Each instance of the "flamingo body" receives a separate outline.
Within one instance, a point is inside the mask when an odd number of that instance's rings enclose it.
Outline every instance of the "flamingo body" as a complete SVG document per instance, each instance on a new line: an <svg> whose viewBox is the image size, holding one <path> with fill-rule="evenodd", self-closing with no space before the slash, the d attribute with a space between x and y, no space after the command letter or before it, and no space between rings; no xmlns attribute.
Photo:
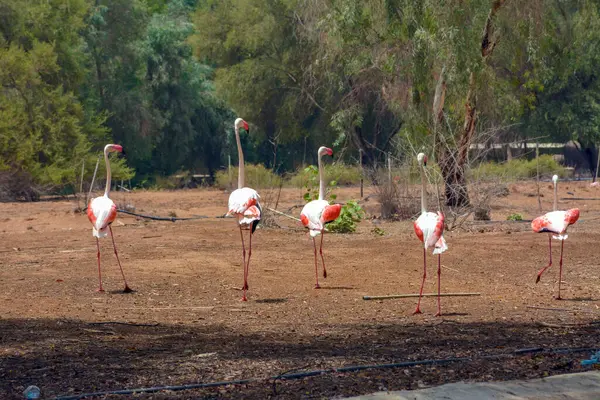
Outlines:
<svg viewBox="0 0 600 400"><path fill-rule="evenodd" d="M108 234L108 227L115 219L117 215L117 208L113 201L107 196L101 196L90 200L87 210L88 217L93 226L93 236L97 238L106 237Z"/></svg>
<svg viewBox="0 0 600 400"><path fill-rule="evenodd" d="M447 245L442 235L444 227L444 217L442 213L438 211L437 214L432 212L423 212L414 223L414 229L417 236L423 243L425 250L434 246L433 254L440 254L444 252L448 249Z"/></svg>
<svg viewBox="0 0 600 400"><path fill-rule="evenodd" d="M539 233L547 232L554 234L553 239L564 240L569 236L566 234L567 228L578 220L580 212L577 208L564 211L555 211L549 212L533 220L531 225L534 232Z"/></svg>
<svg viewBox="0 0 600 400"><path fill-rule="evenodd" d="M341 204L330 205L328 201L324 200L313 200L304 206L301 212L301 221L304 226L309 229L310 236L314 238L315 237L322 234L326 224L333 221L339 217L341 210Z"/></svg>
<svg viewBox="0 0 600 400"><path fill-rule="evenodd" d="M242 229L251 229L254 231L260 220L262 211L258 200L260 197L258 193L253 189L245 187L236 190L232 192L229 198L228 206L229 210L227 215L238 215L238 223Z"/></svg>

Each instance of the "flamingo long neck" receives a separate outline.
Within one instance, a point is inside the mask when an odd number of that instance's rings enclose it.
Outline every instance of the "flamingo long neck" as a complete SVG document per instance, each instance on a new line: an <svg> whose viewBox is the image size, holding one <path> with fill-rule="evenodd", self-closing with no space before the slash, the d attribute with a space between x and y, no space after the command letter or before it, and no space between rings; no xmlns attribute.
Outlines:
<svg viewBox="0 0 600 400"><path fill-rule="evenodd" d="M318 154L318 160L319 180L319 195L318 199L320 200L324 200L325 198L325 183L323 177L323 171L322 167L321 154Z"/></svg>
<svg viewBox="0 0 600 400"><path fill-rule="evenodd" d="M235 133L238 152L239 165L238 174L238 188L243 188L245 184L244 158L239 134L239 130L237 126L235 128Z"/></svg>
<svg viewBox="0 0 600 400"><path fill-rule="evenodd" d="M557 182L554 182L554 198L553 207L553 211L557 211L558 196L557 193Z"/></svg>
<svg viewBox="0 0 600 400"><path fill-rule="evenodd" d="M108 156L108 149L109 148L105 147L104 152L104 156L106 167L106 185L104 195L107 198L111 187L111 171L110 164Z"/></svg>
<svg viewBox="0 0 600 400"><path fill-rule="evenodd" d="M420 167L420 171L422 184L421 203L421 211L422 213L426 213L427 204L426 199L426 183L424 167L421 163Z"/></svg>

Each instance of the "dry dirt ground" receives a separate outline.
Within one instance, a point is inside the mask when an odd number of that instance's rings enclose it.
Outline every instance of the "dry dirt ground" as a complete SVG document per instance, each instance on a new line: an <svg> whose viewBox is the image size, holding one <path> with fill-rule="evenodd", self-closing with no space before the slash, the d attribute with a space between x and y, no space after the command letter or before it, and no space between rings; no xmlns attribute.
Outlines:
<svg viewBox="0 0 600 400"><path fill-rule="evenodd" d="M563 302L553 299L557 289L559 245L554 244L554 265L536 285L536 271L547 263L547 234L532 234L528 222L506 222L506 216L516 212L529 220L538 214L534 183L510 185L510 195L494 200L491 224L467 223L462 229L446 233L449 249L442 257L442 292L480 292L480 297L442 297L443 317L435 318L436 298L425 298L421 307L425 314L413 316L416 298L366 302L361 296L418 292L422 271L422 250L409 221L385 222L363 221L355 234L325 236L325 253L329 275L315 291L312 244L297 222L278 216L279 228L263 228L256 231L249 278L249 302L241 302L242 265L239 233L232 219L217 218L225 213L228 193L211 189L164 192L113 193L113 199L121 205L130 203L142 214L187 216L204 215L210 218L176 222L143 220L120 214L113 227L123 266L134 293L122 294L122 282L109 238L101 241L105 293L97 293L96 247L86 215L74 213L75 202L66 200L0 204L0 399L20 398L23 388L31 384L40 386L46 398L101 391L253 378L251 383L137 395L141 399L238 398L327 398L386 390L410 389L467 379L481 381L534 377L584 370L580 363L590 353L512 353L523 348L599 348L600 267L596 251L600 241L600 201L571 199L600 197L600 190L583 183L562 183L560 209L579 207L582 215L566 240ZM329 372L292 380L269 378L285 373L443 358L471 357L448 364L360 370L356 372ZM284 189L277 209L284 211L303 201L300 189ZM430 253L426 292L436 292L435 260ZM551 187L545 182L542 187L544 213L551 208ZM339 201L358 197L357 187L339 189ZM379 211L374 195L362 203L372 216ZM382 237L371 232L376 225L386 233ZM95 398L117 399L124 396L110 395ZM499 358L481 358L491 354L507 355ZM289 212L298 217L299 207Z"/></svg>

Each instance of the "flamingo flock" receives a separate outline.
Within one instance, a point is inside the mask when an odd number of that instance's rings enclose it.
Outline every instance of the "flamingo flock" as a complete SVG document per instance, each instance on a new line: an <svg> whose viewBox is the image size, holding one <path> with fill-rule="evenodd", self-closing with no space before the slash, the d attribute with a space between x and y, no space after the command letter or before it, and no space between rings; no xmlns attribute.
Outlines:
<svg viewBox="0 0 600 400"><path fill-rule="evenodd" d="M234 126L239 161L238 178L238 187L229 196L227 215L235 217L236 224L240 232L242 247L243 282L241 289L243 292L242 301L247 301L249 265L252 253L252 237L261 219L262 211L259 201L260 197L257 191L245 186L244 157L240 139L240 129L249 134L249 124L241 118L236 118ZM421 314L420 306L427 274L427 251L431 248L433 255L437 255L437 312L434 316L441 316L441 254L448 250L448 246L443 236L444 228L444 215L441 211L433 212L427 210L427 181L425 171L428 159L424 153L418 153L417 159L421 180L421 213L414 223L414 230L417 237L422 243L423 253L423 274L416 308L413 314ZM323 252L323 240L327 224L336 220L342 211L342 204L332 204L326 200L325 181L323 175L322 156L333 156L333 149L323 146L317 150L319 181L319 192L318 199L308 202L301 211L300 220L303 226L308 229L308 235L312 240L314 251L315 277L315 289L320 289L316 237L320 236L319 252L323 269L323 278L328 277ZM98 291L103 293L99 239L105 237L110 233L114 251L124 282L124 293L132 292L127 283L118 254L111 225L117 215L117 207L109 197L111 181L111 172L108 154L112 152L123 152L123 147L117 144L107 144L104 149L104 158L106 166L106 187L103 195L90 200L87 210L88 217L93 226L92 234L96 238L99 287ZM533 220L531 224L533 231L537 233L548 233L549 257L548 265L541 269L537 275L536 283L540 281L542 274L552 266L552 239L559 240L561 244L557 301L561 299L561 289L564 241L568 238L567 229L578 220L580 212L577 208L562 211L558 210L558 176L554 175L552 179L554 190L553 210ZM244 237L244 231L248 231L248 249L247 253Z"/></svg>

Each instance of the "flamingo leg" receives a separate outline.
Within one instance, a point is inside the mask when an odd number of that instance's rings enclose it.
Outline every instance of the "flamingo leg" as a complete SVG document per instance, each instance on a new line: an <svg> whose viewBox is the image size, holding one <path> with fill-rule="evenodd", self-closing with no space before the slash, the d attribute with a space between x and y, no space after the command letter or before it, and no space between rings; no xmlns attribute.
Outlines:
<svg viewBox="0 0 600 400"><path fill-rule="evenodd" d="M247 288L246 271L246 253L244 240L243 233L241 226L239 226L241 239L242 243L243 253L243 266L244 270L243 271L244 283L242 288L243 292L243 296L241 300L242 301L247 301L246 292Z"/></svg>
<svg viewBox="0 0 600 400"><path fill-rule="evenodd" d="M128 285L121 265L118 254L112 230L112 228L109 224L109 228L112 241L115 255L119 265L124 282L125 286L123 291L124 293L128 293L132 292L132 288L131 290Z"/></svg>
<svg viewBox="0 0 600 400"><path fill-rule="evenodd" d="M249 288L248 281L250 260L252 252L252 232L250 229L249 238L249 246L248 257L246 262L245 271L245 280L244 284L247 291Z"/></svg>
<svg viewBox="0 0 600 400"><path fill-rule="evenodd" d="M540 281L541 277L541 276L548 268L552 266L552 257L551 238L552 240L551 235L548 235L549 239L549 264L545 267L541 269L538 273L536 281L537 284Z"/></svg>
<svg viewBox="0 0 600 400"><path fill-rule="evenodd" d="M420 314L421 312L420 307L420 303L422 296L424 284L426 277L426 250L424 247L423 252L424 267L423 274L422 285L421 285L419 297L417 306L413 314Z"/></svg>
<svg viewBox="0 0 600 400"><path fill-rule="evenodd" d="M558 292L558 296L556 299L558 300L562 300L560 292L561 290L562 274L563 258L563 254L564 240L562 240L561 243L561 252L559 264L559 273Z"/></svg>
<svg viewBox="0 0 600 400"><path fill-rule="evenodd" d="M102 286L101 269L100 266L100 251L99 240L100 239L96 238L97 246L97 258L98 272L99 284L99 288L96 290L99 292L104 292L104 290Z"/></svg>
<svg viewBox="0 0 600 400"><path fill-rule="evenodd" d="M438 311L436 315L434 316L441 316L441 303L440 299L441 295L441 254L438 254L438 269L437 273L438 277Z"/></svg>
<svg viewBox="0 0 600 400"><path fill-rule="evenodd" d="M318 282L318 271L317 258L317 254L316 243L314 237L313 238L314 254L315 266L315 270L316 282L315 289L319 289L320 287L319 283Z"/></svg>
<svg viewBox="0 0 600 400"><path fill-rule="evenodd" d="M322 246L323 248L323 242L324 232L321 232L321 236L320 251L320 255L322 260L323 268L323 277L326 278L327 276L326 267L325 269L325 264Z"/></svg>

